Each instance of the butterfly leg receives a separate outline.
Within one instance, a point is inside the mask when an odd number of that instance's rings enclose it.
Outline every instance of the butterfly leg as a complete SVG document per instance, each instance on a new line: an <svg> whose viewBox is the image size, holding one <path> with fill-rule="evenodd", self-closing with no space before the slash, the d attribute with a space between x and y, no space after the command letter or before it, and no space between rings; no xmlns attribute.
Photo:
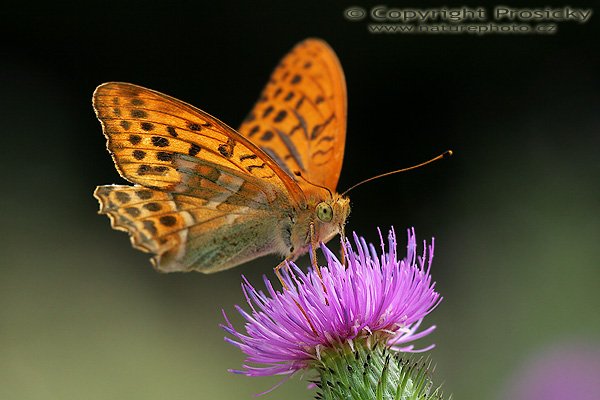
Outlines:
<svg viewBox="0 0 600 400"><path fill-rule="evenodd" d="M282 286L286 292L290 290L289 286L286 284L280 272L281 268L285 267L288 271L290 273L288 262L292 260L291 258L286 258L273 269ZM316 330L314 327L306 312L303 308L298 302L299 301L294 300L294 302L308 323L311 329L316 336L317 334Z"/></svg>
<svg viewBox="0 0 600 400"><path fill-rule="evenodd" d="M322 277L320 269L317 262L317 254L316 250L319 245L315 232L315 227L313 222L311 222L310 225L310 230L311 252L311 261L313 269L317 272L317 273L322 283Z"/></svg>
<svg viewBox="0 0 600 400"><path fill-rule="evenodd" d="M346 269L346 251L345 246L346 240L345 229L345 225L341 225L340 228L340 234L341 246L340 250L341 254L341 260L342 264Z"/></svg>
<svg viewBox="0 0 600 400"><path fill-rule="evenodd" d="M323 280L320 268L317 262L317 256L316 249L319 245L318 241L316 237L314 224L312 221L310 224L311 254L311 260L313 268L316 272L321 282L324 293L326 294L328 293ZM326 304L329 304L326 297Z"/></svg>
<svg viewBox="0 0 600 400"><path fill-rule="evenodd" d="M286 258L274 268L274 271L284 290L289 290L288 286L283 279L283 278L280 272L281 268L286 267L286 270L287 268L289 273L289 269L288 262L291 260L288 258Z"/></svg>

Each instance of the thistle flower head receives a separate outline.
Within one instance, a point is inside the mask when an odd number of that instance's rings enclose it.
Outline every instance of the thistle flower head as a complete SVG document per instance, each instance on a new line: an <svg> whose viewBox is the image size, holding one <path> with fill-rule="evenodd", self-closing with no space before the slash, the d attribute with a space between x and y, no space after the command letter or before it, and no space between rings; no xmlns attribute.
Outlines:
<svg viewBox="0 0 600 400"><path fill-rule="evenodd" d="M441 299L429 274L434 247L425 243L422 256L418 257L414 230L408 230L407 256L398 261L395 232L390 230L387 251L382 237L380 255L375 247L354 233L354 247L348 240L345 244L346 264L345 267L327 247L321 246L328 265L320 268L322 280L312 268L306 274L295 263L289 263L289 268L282 269L283 280L288 290L277 291L265 276L266 291L256 290L244 277L242 287L250 308L249 313L239 306L235 307L246 321L244 333L235 329L224 312L226 323L221 326L234 338L226 337L227 341L239 347L247 356L243 369L235 372L251 376L290 374L314 366L324 352L345 347L353 348L358 342L363 346L382 344L394 350L408 352L425 351L433 347L417 350L409 343L432 332L436 326L417 332L424 317L438 305Z"/></svg>

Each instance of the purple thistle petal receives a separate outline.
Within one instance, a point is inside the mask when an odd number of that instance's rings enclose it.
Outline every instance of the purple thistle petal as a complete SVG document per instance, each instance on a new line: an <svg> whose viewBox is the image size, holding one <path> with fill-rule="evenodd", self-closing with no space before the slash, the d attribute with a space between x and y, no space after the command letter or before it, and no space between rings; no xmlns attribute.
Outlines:
<svg viewBox="0 0 600 400"><path fill-rule="evenodd" d="M349 240L344 243L347 266L343 266L339 260L325 245L320 244L327 263L321 269L322 281L312 268L304 273L293 261L280 270L283 279L289 290L276 291L270 281L264 276L266 292L256 290L243 276L242 289L251 311L247 312L238 306L234 307L246 321L244 334L234 329L224 312L225 323L220 326L234 338L225 340L241 349L247 356L246 362L256 365L244 365L242 371L234 370L249 376L288 375L308 367L316 360L323 349L346 343L352 345L355 339L382 340L395 351L419 352L431 349L434 345L418 350L407 344L430 334L436 326L417 332L424 317L438 306L441 300L429 273L434 249L433 239L430 246L424 245L422 256L418 256L414 229L408 230L407 254L404 259L398 261L396 236L392 228L389 233L387 250L380 230L381 254L377 253L376 248L354 233L354 249Z"/></svg>

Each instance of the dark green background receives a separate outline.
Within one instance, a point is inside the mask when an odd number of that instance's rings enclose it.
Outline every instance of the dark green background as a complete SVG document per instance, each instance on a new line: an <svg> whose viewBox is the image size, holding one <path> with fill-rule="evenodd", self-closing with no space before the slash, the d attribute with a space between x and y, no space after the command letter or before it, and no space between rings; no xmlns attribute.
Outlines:
<svg viewBox="0 0 600 400"><path fill-rule="evenodd" d="M236 127L254 102L276 63L297 41L314 36L326 39L338 54L346 73L349 100L346 156L339 186L342 190L361 179L392 169L413 165L452 147L454 158L409 173L377 181L352 193L352 212L348 227L376 242L376 227L396 226L404 248L405 229L414 225L419 239L437 238L433 275L445 300L426 321L439 329L422 343L438 343L431 356L438 365L435 378L458 399L501 399L518 371L539 353L567 343L600 343L599 192L600 101L597 15L588 24L560 23L558 35L418 36L369 34L365 22L349 22L341 15L346 6L373 6L363 1L242 3L206 4L192 1L160 4L141 1L91 5L81 2L24 3L4 10L0 34L0 121L2 181L0 240L0 399L244 399L270 387L278 378L251 378L227 374L226 368L240 368L243 354L223 341L221 308L233 315L233 304L242 303L240 273L259 285L262 273L270 275L277 258L265 258L217 275L184 274L160 275L150 268L148 256L132 249L125 234L110 230L108 219L98 215L92 192L97 184L122 183L105 148L105 141L91 107L91 93L99 83L116 80L141 84L189 102ZM312 396L297 377L266 398L306 399ZM390 2L390 6L427 8L435 4Z"/></svg>

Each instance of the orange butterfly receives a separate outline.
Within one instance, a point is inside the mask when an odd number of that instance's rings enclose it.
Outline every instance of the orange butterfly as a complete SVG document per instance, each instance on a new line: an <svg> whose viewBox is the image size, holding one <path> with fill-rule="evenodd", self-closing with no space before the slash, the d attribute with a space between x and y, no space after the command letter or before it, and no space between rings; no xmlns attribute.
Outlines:
<svg viewBox="0 0 600 400"><path fill-rule="evenodd" d="M210 115L188 104L158 92L127 83L106 83L99 86L93 96L93 104L107 139L107 147L121 176L135 185L110 185L97 187L94 194L101 204L100 213L109 215L113 228L129 232L133 247L155 254L152 260L154 267L163 272L194 270L209 273L227 269L264 255L277 253L292 261L308 250L344 231L344 225L350 212L349 199L335 192L343 160L346 128L346 89L343 71L334 51L322 40L308 39L297 45L277 66L254 108L237 131Z"/></svg>

